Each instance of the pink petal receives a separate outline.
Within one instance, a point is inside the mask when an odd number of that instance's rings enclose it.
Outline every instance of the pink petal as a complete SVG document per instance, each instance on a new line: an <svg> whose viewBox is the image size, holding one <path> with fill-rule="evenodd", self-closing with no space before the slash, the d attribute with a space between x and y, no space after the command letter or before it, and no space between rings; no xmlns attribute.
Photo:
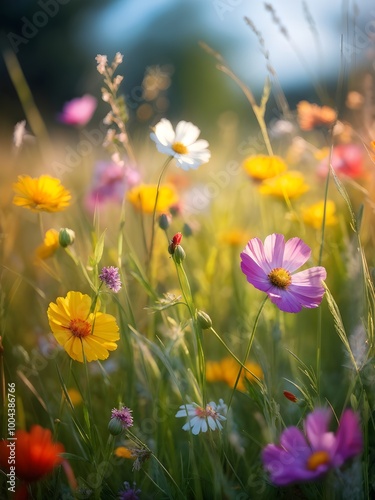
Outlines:
<svg viewBox="0 0 375 500"><path fill-rule="evenodd" d="M287 291L294 300L299 303L302 307L309 308L315 308L319 306L322 300L325 290L323 287L312 287L314 286L306 287L308 286L302 287L291 285Z"/></svg>
<svg viewBox="0 0 375 500"><path fill-rule="evenodd" d="M305 286L309 286L313 285L318 286L322 286L321 282L326 279L327 274L325 268L320 266L316 266L292 275L292 284L297 285L302 287Z"/></svg>
<svg viewBox="0 0 375 500"><path fill-rule="evenodd" d="M272 269L281 267L285 267L283 261L285 245L285 239L283 235L274 233L274 234L267 236L264 243L264 251L267 261Z"/></svg>
<svg viewBox="0 0 375 500"><path fill-rule="evenodd" d="M288 240L285 245L283 267L291 273L296 270L304 264L310 258L311 250L300 238L296 237Z"/></svg>
<svg viewBox="0 0 375 500"><path fill-rule="evenodd" d="M263 242L258 238L252 238L248 243L243 253L249 255L258 265L258 266L262 268L267 275L271 272L272 268L267 261L264 250Z"/></svg>
<svg viewBox="0 0 375 500"><path fill-rule="evenodd" d="M333 459L333 462L336 467L340 467L345 460L361 453L363 448L363 439L358 414L348 408L343 414L340 420L339 428L336 435L336 447Z"/></svg>
<svg viewBox="0 0 375 500"><path fill-rule="evenodd" d="M290 290L283 290L276 287L272 287L272 289L268 292L271 302L275 304L281 311L292 313L296 313L302 311L302 306L299 300L295 298L293 294L288 291Z"/></svg>
<svg viewBox="0 0 375 500"><path fill-rule="evenodd" d="M241 263L241 268L242 272L246 275L247 281L253 285L256 289L267 292L271 286L266 273L264 271L250 256L243 252L241 255L242 262Z"/></svg>
<svg viewBox="0 0 375 500"><path fill-rule="evenodd" d="M328 426L331 419L332 414L330 409L316 409L306 417L304 424L305 432L308 439L314 451L321 449L322 445L322 440L324 436L328 431Z"/></svg>

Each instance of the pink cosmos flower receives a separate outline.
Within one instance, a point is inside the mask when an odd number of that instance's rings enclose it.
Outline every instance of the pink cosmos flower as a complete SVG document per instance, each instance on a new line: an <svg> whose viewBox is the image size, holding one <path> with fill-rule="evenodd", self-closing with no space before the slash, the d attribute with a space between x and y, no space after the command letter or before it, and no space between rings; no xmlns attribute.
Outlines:
<svg viewBox="0 0 375 500"><path fill-rule="evenodd" d="M272 483L278 486L286 485L297 482L312 481L325 474L329 469L341 467L345 461L361 453L363 446L363 442L358 415L349 408L343 414L336 433L328 431L331 414L330 409L317 409L308 415L304 423L305 436L297 427L290 427L283 431L280 438L280 445L268 444L262 452L262 459L265 469L269 472Z"/></svg>
<svg viewBox="0 0 375 500"><path fill-rule="evenodd" d="M258 289L267 293L271 301L282 311L294 313L301 311L302 307L309 308L315 308L320 305L325 291L322 282L326 277L326 271L324 267L318 266L292 274L310 258L311 250L299 237L292 238L285 243L284 235L279 234L273 234L266 237L264 244L258 238L254 238L249 241L245 249L241 254L241 270L246 276L248 282Z"/></svg>
<svg viewBox="0 0 375 500"><path fill-rule="evenodd" d="M115 163L98 162L95 167L95 171L93 185L85 197L84 203L87 210L91 213L98 209L102 208L105 204L110 203L121 204L125 192L132 187L138 184L140 180L140 174L135 168L126 165L122 167Z"/></svg>
<svg viewBox="0 0 375 500"><path fill-rule="evenodd" d="M90 120L97 106L97 102L96 98L87 94L80 98L76 98L64 104L63 110L58 117L59 121L69 125L80 126L85 126Z"/></svg>

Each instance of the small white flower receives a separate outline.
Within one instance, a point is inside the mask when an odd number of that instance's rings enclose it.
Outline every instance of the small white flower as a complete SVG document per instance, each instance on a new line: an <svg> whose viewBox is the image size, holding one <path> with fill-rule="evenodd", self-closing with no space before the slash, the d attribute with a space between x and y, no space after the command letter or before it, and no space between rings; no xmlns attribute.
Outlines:
<svg viewBox="0 0 375 500"><path fill-rule="evenodd" d="M209 161L211 154L208 149L209 143L205 140L197 140L201 130L190 122L180 121L177 125L175 132L169 120L163 118L154 128L150 136L155 143L159 152L170 155L174 157L179 167L184 170L197 169L201 164Z"/></svg>
<svg viewBox="0 0 375 500"><path fill-rule="evenodd" d="M196 435L200 432L206 432L209 428L212 430L220 430L223 428L221 422L226 420L226 418L222 413L227 413L227 407L221 398L218 405L214 402L208 403L205 408L201 407L195 403L183 405L181 405L176 415L177 418L183 417L187 417L188 419L187 423L181 428L186 431L191 430L192 434Z"/></svg>

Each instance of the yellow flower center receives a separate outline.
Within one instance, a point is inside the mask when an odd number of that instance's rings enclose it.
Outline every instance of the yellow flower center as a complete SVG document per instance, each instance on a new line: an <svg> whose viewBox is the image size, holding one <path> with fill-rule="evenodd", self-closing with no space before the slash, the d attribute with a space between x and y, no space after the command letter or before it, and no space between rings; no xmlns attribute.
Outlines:
<svg viewBox="0 0 375 500"><path fill-rule="evenodd" d="M178 154L187 154L188 152L188 150L186 146L180 142L177 142L172 145L173 152L174 151Z"/></svg>
<svg viewBox="0 0 375 500"><path fill-rule="evenodd" d="M312 454L309 458L306 465L308 470L315 471L319 466L327 464L330 462L330 456L327 451L317 451Z"/></svg>
<svg viewBox="0 0 375 500"><path fill-rule="evenodd" d="M69 329L75 337L79 337L80 338L85 337L91 334L92 327L90 323L84 320L80 319L72 319L69 324Z"/></svg>
<svg viewBox="0 0 375 500"><path fill-rule="evenodd" d="M290 285L292 281L291 276L289 272L283 268L275 268L268 274L268 278L272 285L282 289L287 289L289 285Z"/></svg>

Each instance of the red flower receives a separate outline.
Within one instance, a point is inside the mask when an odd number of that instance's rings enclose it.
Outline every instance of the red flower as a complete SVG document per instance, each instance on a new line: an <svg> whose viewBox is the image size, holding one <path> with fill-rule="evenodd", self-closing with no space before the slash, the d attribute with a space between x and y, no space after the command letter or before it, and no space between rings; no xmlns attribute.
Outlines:
<svg viewBox="0 0 375 500"><path fill-rule="evenodd" d="M52 472L55 467L61 464L63 467L72 492L76 490L77 484L73 471L68 461L59 455L65 451L64 446L60 443L51 441L51 431L35 424L28 433L22 430L16 431L14 440L0 440L0 468L10 473L8 475L14 474L21 482L15 491L15 500L27 500L29 497L29 484L43 478L48 474Z"/></svg>
<svg viewBox="0 0 375 500"><path fill-rule="evenodd" d="M337 176L346 176L354 179L361 177L364 173L364 159L363 150L359 145L353 144L341 144L334 147L333 150L331 160L331 164ZM328 170L328 157L319 164L317 172L319 176L326 177Z"/></svg>
<svg viewBox="0 0 375 500"><path fill-rule="evenodd" d="M61 464L64 460L59 455L65 451L64 446L60 443L54 443L51 439L51 431L35 424L31 429L29 433L21 430L15 432L16 441L10 441L2 440L0 443L0 464L3 469L10 470L11 455L15 457L15 471L16 475L19 479L28 483L38 480L53 471L54 467ZM10 443L15 443L15 450L11 451Z"/></svg>

